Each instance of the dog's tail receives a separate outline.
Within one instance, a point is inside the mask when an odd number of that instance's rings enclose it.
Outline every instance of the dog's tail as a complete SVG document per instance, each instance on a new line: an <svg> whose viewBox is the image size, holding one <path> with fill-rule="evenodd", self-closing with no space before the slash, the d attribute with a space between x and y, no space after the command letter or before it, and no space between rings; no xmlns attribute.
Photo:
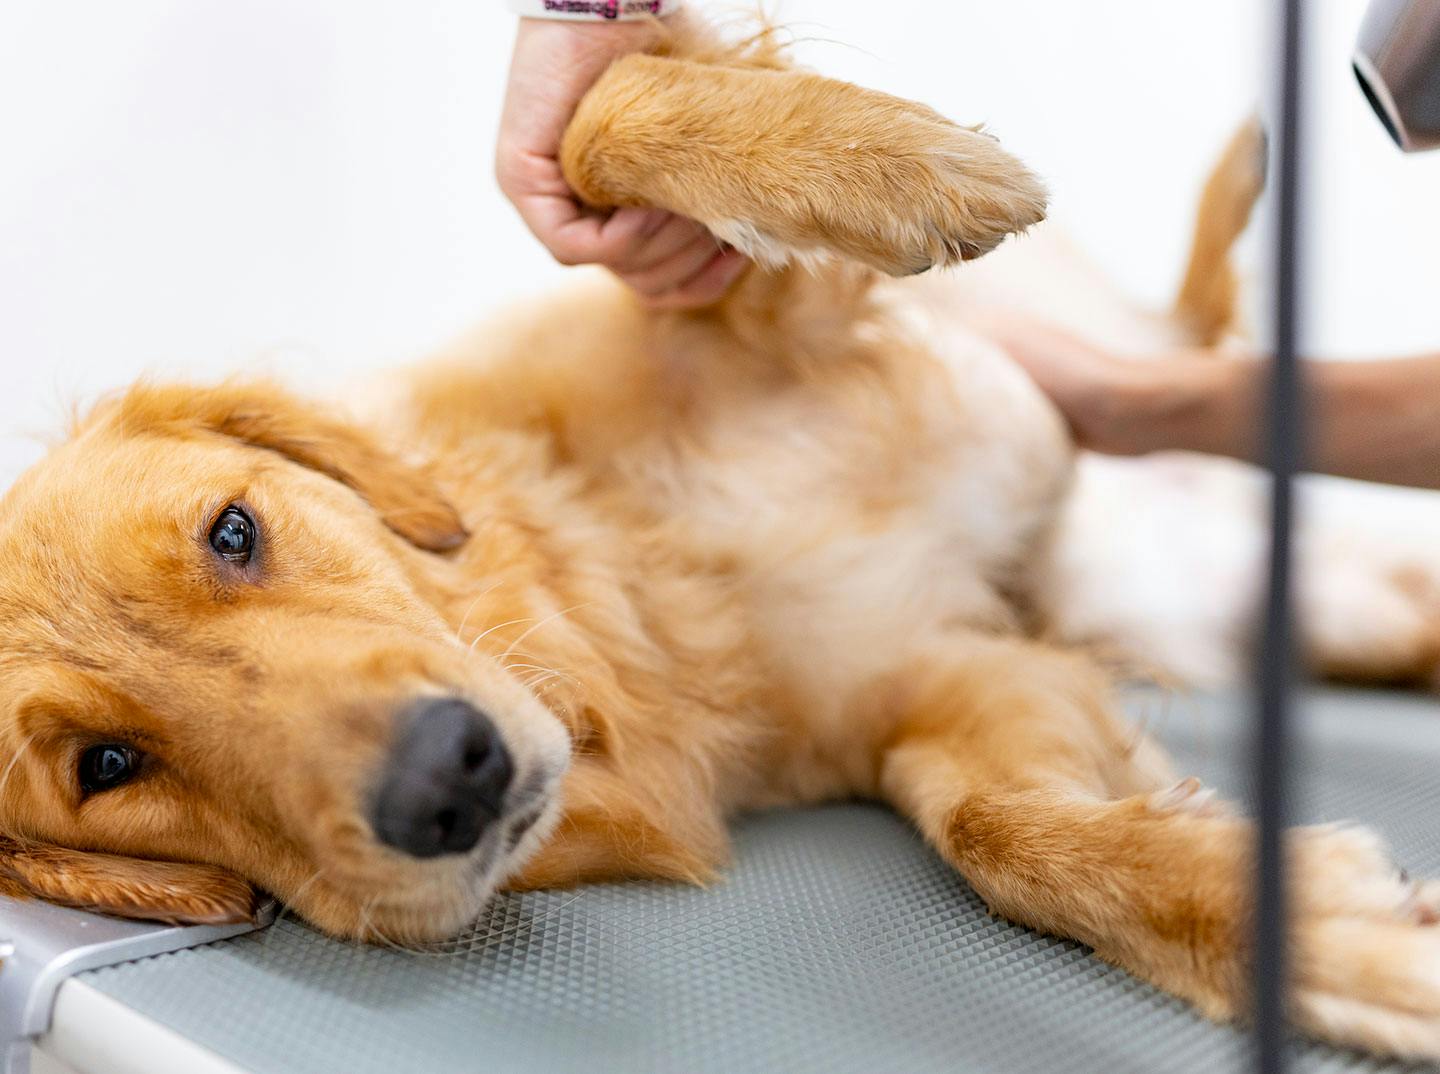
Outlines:
<svg viewBox="0 0 1440 1074"><path fill-rule="evenodd" d="M1238 318L1239 277L1232 258L1233 246L1248 225L1254 207L1265 187L1267 141L1264 129L1258 118L1252 118L1240 127L1226 147L1207 180L1198 207L1187 268L1173 310L1174 319L1192 336L1196 344L1210 346L1219 343L1236 325Z"/></svg>
<svg viewBox="0 0 1440 1074"><path fill-rule="evenodd" d="M583 200L594 207L657 206L694 218L770 272L836 260L856 262L890 275L908 275L980 256L1043 218L1046 199L1042 185L1024 166L981 130L956 125L924 106L788 67L766 31L750 43L729 50L684 43L662 54L629 56L615 63L583 100L563 140L562 161L567 179Z"/></svg>

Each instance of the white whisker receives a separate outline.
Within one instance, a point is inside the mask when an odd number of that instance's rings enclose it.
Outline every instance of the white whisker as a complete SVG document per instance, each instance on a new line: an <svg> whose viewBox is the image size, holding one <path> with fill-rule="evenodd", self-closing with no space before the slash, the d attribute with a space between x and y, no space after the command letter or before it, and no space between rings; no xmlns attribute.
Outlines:
<svg viewBox="0 0 1440 1074"><path fill-rule="evenodd" d="M565 677L556 672L551 672L523 681L522 684L527 689L534 690L542 683L559 679Z"/></svg>
<svg viewBox="0 0 1440 1074"><path fill-rule="evenodd" d="M33 743L33 734L25 737L7 766L0 775L0 794L3 792L17 764Z"/></svg>
<svg viewBox="0 0 1440 1074"><path fill-rule="evenodd" d="M456 630L455 636L457 642L463 643L462 637L463 631L468 622L470 616L481 601L502 584L503 578L492 584L475 597L467 608Z"/></svg>
<svg viewBox="0 0 1440 1074"><path fill-rule="evenodd" d="M561 678L579 685L579 680L572 674L564 670L531 663L516 663L504 665L504 670L511 672L518 670L528 670L540 674L541 678L550 677ZM533 675L524 680L527 684L535 679Z"/></svg>
<svg viewBox="0 0 1440 1074"><path fill-rule="evenodd" d="M578 610L591 606L595 602L591 601L581 603L558 611L542 619L520 634L501 655L502 660L506 657L528 636L552 622Z"/></svg>
<svg viewBox="0 0 1440 1074"><path fill-rule="evenodd" d="M534 617L524 617L500 623L493 625L478 635L469 645L469 649L473 651L478 642L492 633L507 626L516 625L532 621Z"/></svg>

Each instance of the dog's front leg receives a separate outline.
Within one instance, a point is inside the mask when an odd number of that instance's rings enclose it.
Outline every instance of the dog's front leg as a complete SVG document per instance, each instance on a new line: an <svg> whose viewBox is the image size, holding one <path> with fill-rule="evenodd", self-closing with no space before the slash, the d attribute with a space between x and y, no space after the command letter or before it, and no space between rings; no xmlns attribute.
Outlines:
<svg viewBox="0 0 1440 1074"><path fill-rule="evenodd" d="M567 180L586 202L599 208L652 205L690 216L768 268L838 255L898 277L977 257L1044 218L1045 192L1036 178L992 138L975 129L958 126L925 106L803 71L748 67L740 57L725 63L703 63L681 58L634 55L616 62L584 99L564 137L562 160Z"/></svg>
<svg viewBox="0 0 1440 1074"><path fill-rule="evenodd" d="M1253 833L1250 824L1213 801L1194 780L1162 787L1163 770L1110 715L1099 675L1071 656L1028 643L977 638L935 655L907 677L910 701L880 757L882 790L962 873L995 912L1046 933L1081 940L1105 958L1192 1002L1212 1017L1227 1019L1247 1013ZM1378 839L1360 828L1325 827L1295 831L1289 844L1295 899L1292 1017L1303 1029L1332 1041L1407 1056L1440 1057L1440 928L1440 890L1406 882L1387 861Z"/></svg>
<svg viewBox="0 0 1440 1074"><path fill-rule="evenodd" d="M687 787L684 759L668 764L660 761L651 772L623 771L607 760L581 760L566 777L563 793L565 808L552 834L530 862L504 885L509 891L563 888L580 884L624 880L665 880L702 884L712 880L729 858L728 834L718 805L705 793L665 793Z"/></svg>

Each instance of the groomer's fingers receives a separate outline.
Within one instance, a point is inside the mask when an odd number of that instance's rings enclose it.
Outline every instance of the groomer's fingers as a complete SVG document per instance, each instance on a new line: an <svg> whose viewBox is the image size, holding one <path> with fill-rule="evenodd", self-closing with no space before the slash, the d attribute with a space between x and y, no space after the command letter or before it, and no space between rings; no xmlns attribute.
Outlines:
<svg viewBox="0 0 1440 1074"><path fill-rule="evenodd" d="M525 223L560 263L568 265L601 264L613 270L651 306L662 309L682 309L713 304L735 282L749 263L742 255L722 252L713 236L699 223L659 209L623 208L606 215L584 208L571 197L562 180L532 160L527 178L531 190L512 199Z"/></svg>
<svg viewBox="0 0 1440 1074"><path fill-rule="evenodd" d="M750 259L735 250L731 249L718 254L696 274L673 289L645 301L650 308L671 310L701 308L718 302L751 265Z"/></svg>
<svg viewBox="0 0 1440 1074"><path fill-rule="evenodd" d="M537 196L523 199L519 206L522 218L557 260L566 265L597 264L605 266L622 275L650 270L677 255L689 245L705 240L714 248L715 243L703 225L664 210L643 208L622 208L606 216L584 209L567 196Z"/></svg>
<svg viewBox="0 0 1440 1074"><path fill-rule="evenodd" d="M645 272L657 268L698 242L707 242L712 253L718 251L718 244L703 225L684 217L667 213L661 225L622 257L606 266L623 276Z"/></svg>
<svg viewBox="0 0 1440 1074"><path fill-rule="evenodd" d="M599 227L595 263L618 270L620 266L633 264L653 238L666 227L673 215L663 210L631 207L618 209L606 214L595 214L599 220Z"/></svg>
<svg viewBox="0 0 1440 1074"><path fill-rule="evenodd" d="M644 240L647 226L658 226L657 222L646 217L646 210L621 210L625 215L607 237L605 225L614 222L619 213L609 218L584 210L567 195L557 196L545 195L528 197L517 203L522 218L535 235L561 264L569 266L602 263Z"/></svg>
<svg viewBox="0 0 1440 1074"><path fill-rule="evenodd" d="M686 284L708 266L723 250L717 241L707 232L698 236L675 254L645 271L619 274L622 280L646 299L657 298Z"/></svg>

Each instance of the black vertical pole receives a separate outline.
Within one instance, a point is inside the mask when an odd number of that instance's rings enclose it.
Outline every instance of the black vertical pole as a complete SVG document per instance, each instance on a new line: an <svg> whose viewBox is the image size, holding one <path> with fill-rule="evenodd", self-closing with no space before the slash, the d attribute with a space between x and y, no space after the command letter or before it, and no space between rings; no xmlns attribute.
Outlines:
<svg viewBox="0 0 1440 1074"><path fill-rule="evenodd" d="M1281 18L1275 288L1275 334L1267 417L1269 461L1273 476L1270 564L1257 671L1258 724L1255 761L1258 855L1253 978L1256 1057L1260 1074L1281 1074L1286 1066L1286 946L1287 892L1282 843L1287 814L1291 709L1295 664L1292 631L1291 590L1294 510L1293 487L1303 448L1303 395L1298 355L1302 137L1301 71L1303 64L1302 0L1280 0Z"/></svg>

